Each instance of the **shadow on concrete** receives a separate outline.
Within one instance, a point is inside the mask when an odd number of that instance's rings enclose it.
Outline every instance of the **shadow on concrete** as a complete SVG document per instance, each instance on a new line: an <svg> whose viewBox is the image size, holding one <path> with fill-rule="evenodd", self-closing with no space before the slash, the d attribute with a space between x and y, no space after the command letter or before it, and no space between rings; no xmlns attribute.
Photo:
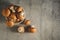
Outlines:
<svg viewBox="0 0 60 40"><path fill-rule="evenodd" d="M11 28L9 28L11 32L18 32L17 28L18 30L18 26L16 25Z"/></svg>
<svg viewBox="0 0 60 40"><path fill-rule="evenodd" d="M9 30L12 32L16 32L14 33L18 32L19 25L18 27L18 25L14 25L12 28L8 27L8 31ZM26 33L31 33L29 31L30 25L26 26L24 26L25 32Z"/></svg>

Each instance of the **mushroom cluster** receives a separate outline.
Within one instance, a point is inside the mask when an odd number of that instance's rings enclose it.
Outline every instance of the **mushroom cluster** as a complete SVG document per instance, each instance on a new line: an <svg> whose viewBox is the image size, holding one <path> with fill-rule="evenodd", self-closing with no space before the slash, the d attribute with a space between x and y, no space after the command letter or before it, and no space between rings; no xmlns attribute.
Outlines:
<svg viewBox="0 0 60 40"><path fill-rule="evenodd" d="M24 15L24 11L23 7L14 5L9 5L8 7L2 10L2 15L5 17L6 21L6 25L11 28L14 27L15 23L20 23L21 24L22 22L22 26L18 26L17 31L20 32L25 32L26 31L24 26L23 25L23 24L27 26L30 25L31 21L26 19ZM36 28L32 26L29 26L27 29L28 31L33 33L36 32Z"/></svg>

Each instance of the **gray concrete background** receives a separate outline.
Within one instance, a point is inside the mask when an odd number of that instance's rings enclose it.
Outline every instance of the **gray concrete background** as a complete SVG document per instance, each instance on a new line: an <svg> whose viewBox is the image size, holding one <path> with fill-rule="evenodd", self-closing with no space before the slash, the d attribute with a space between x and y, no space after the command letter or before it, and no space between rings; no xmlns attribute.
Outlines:
<svg viewBox="0 0 60 40"><path fill-rule="evenodd" d="M0 40L60 40L60 0L0 0ZM5 22L4 18L1 14L2 8L4 8L8 6L10 4L12 3L16 5L18 5L24 7L27 19L29 19L33 22L31 24L36 26L37 30L37 32L35 33L22 33L12 32L11 29L10 31L8 27L7 29L7 27L4 22Z"/></svg>

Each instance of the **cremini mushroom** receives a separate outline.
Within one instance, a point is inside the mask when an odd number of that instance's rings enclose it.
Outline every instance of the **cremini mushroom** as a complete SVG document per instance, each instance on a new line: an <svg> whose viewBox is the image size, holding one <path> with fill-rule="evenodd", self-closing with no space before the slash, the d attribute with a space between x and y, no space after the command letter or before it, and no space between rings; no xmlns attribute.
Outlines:
<svg viewBox="0 0 60 40"><path fill-rule="evenodd" d="M9 15L10 20L13 20L15 22L17 18L16 17L15 13L11 13L10 17Z"/></svg>
<svg viewBox="0 0 60 40"><path fill-rule="evenodd" d="M33 25L29 27L28 30L29 32L33 33L37 31L35 27L35 25L34 27Z"/></svg>
<svg viewBox="0 0 60 40"><path fill-rule="evenodd" d="M24 10L21 6L17 8L17 12L22 12Z"/></svg>
<svg viewBox="0 0 60 40"><path fill-rule="evenodd" d="M6 21L6 25L9 27L13 27L14 26L14 22L12 21Z"/></svg>
<svg viewBox="0 0 60 40"><path fill-rule="evenodd" d="M17 14L17 18L22 21L23 20L26 18L24 17L26 16Z"/></svg>
<svg viewBox="0 0 60 40"><path fill-rule="evenodd" d="M10 14L10 10L7 8L2 10L2 14L4 17L8 17Z"/></svg>
<svg viewBox="0 0 60 40"><path fill-rule="evenodd" d="M31 21L29 20L25 20L24 23L26 25L30 25Z"/></svg>

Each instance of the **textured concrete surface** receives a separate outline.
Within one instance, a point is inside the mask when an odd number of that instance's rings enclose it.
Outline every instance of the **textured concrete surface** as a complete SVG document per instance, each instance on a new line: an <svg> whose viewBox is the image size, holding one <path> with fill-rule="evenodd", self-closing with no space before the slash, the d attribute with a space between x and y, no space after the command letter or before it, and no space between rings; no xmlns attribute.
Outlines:
<svg viewBox="0 0 60 40"><path fill-rule="evenodd" d="M60 40L60 0L1 0L0 3L0 40ZM37 32L35 33L22 33L12 32L11 29L10 31L8 27L7 29L7 27L4 22L5 22L4 19L4 18L1 14L2 8L4 8L10 4L12 3L16 5L18 5L24 7L27 19L29 19L33 22L30 24L34 25L33 24L36 26L37 30Z"/></svg>

